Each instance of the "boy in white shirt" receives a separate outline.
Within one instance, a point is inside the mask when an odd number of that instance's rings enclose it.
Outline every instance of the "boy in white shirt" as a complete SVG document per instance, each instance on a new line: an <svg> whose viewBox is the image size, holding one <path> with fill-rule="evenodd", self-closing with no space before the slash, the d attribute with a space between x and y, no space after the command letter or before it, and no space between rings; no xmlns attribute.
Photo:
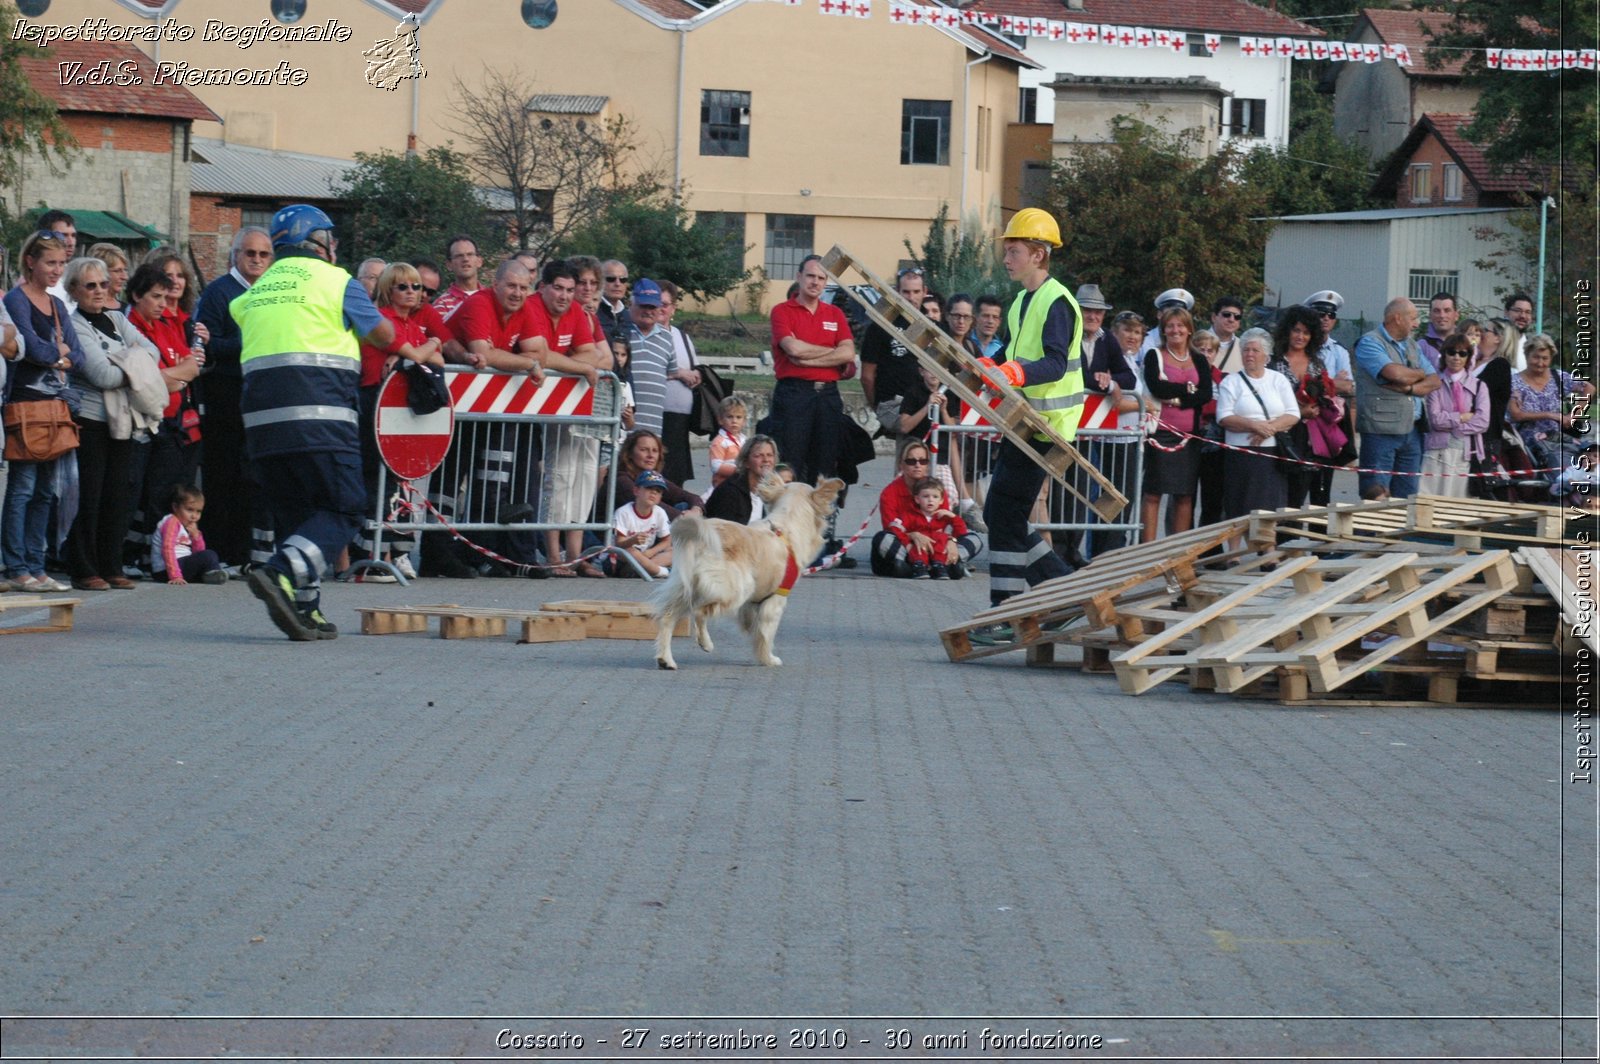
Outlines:
<svg viewBox="0 0 1600 1064"><path fill-rule="evenodd" d="M672 557L669 520L660 503L667 482L661 474L653 470L643 470L635 479L635 501L616 510L613 517L614 547L626 551L643 570L652 577L669 576Z"/></svg>

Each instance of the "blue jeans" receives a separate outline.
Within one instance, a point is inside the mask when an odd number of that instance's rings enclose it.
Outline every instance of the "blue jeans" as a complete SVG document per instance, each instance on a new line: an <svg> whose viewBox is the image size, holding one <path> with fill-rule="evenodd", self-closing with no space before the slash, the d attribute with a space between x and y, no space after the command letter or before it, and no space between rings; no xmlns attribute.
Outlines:
<svg viewBox="0 0 1600 1064"><path fill-rule="evenodd" d="M48 542L48 524L52 508L56 500L56 464L59 459L46 462L10 461L0 526L0 566L9 577L44 576Z"/></svg>
<svg viewBox="0 0 1600 1064"><path fill-rule="evenodd" d="M1360 438L1359 466L1365 469L1381 470L1385 472L1359 474L1359 486L1363 495L1371 484L1382 484L1394 498L1407 498L1416 495L1419 477L1415 475L1390 475L1420 472L1423 448L1421 434L1414 430L1407 433L1392 435L1364 432Z"/></svg>

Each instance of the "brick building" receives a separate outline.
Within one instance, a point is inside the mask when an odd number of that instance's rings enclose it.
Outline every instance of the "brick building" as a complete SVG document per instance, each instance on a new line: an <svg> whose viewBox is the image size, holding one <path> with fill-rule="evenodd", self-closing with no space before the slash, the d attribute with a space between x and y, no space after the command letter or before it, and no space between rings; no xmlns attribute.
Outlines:
<svg viewBox="0 0 1600 1064"><path fill-rule="evenodd" d="M1395 208L1456 207L1523 207L1546 183L1543 175L1527 169L1496 171L1489 166L1481 146L1467 139L1461 132L1472 120L1472 114L1425 114L1393 153L1374 185L1374 195L1393 200Z"/></svg>
<svg viewBox="0 0 1600 1064"><path fill-rule="evenodd" d="M44 205L73 212L83 244L106 239L138 252L159 241L175 237L181 241L188 233L192 127L195 121L219 121L218 116L187 89L169 84L154 84L155 63L132 45L72 41L55 43L47 51L19 45L21 66L32 87L53 101L79 149L66 169L55 174L43 160L31 157L15 190L15 208L24 211Z"/></svg>

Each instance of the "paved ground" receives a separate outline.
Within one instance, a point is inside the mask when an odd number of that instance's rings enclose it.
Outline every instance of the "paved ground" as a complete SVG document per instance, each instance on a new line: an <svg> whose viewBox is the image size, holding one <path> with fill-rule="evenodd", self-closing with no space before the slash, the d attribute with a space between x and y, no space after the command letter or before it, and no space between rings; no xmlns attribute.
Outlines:
<svg viewBox="0 0 1600 1064"><path fill-rule="evenodd" d="M681 673L658 673L646 643L602 641L544 645L356 635L355 605L411 602L523 605L565 597L640 598L637 581L425 581L415 587L335 586L326 603L347 634L333 643L288 644L242 585L88 595L74 633L0 639L6 798L0 857L0 1013L12 1016L470 1016L484 1020L160 1024L56 1019L6 1024L3 1055L403 1054L416 1058L515 1055L515 1038L568 1033L566 1056L624 1055L622 1027L647 1027L657 1056L740 1056L694 1034L776 1035L779 1054L914 1057L937 1034L965 1058L1139 1055L1592 1059L1595 1051L1595 789L1566 782L1577 747L1556 710L1287 708L1170 688L1135 700L1106 677L1028 668L1008 657L952 666L933 632L986 603L986 584L874 580L861 569L802 581L779 636L782 670L761 670L729 624L713 657L680 643ZM855 526L889 470L880 460L851 504ZM983 1027L1023 1042L979 1042Z"/></svg>

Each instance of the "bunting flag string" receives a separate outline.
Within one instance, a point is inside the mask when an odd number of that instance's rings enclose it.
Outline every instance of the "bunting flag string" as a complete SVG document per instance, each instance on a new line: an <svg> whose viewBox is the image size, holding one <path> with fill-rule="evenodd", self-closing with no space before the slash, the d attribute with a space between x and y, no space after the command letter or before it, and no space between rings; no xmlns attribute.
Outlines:
<svg viewBox="0 0 1600 1064"><path fill-rule="evenodd" d="M1198 37L1195 46L1214 56L1222 49L1223 33L1211 32L1195 34L1179 30L994 14L976 8L960 9L904 0L887 0L888 20L897 26L929 25L952 30L967 27L990 29L1009 36L1106 47L1166 50L1181 56L1191 49L1190 37ZM1247 58L1375 64L1389 60L1405 68L1414 65L1408 45L1241 35L1237 37L1240 54ZM1488 69L1532 73L1572 70L1595 71L1600 63L1600 53L1595 49L1545 50L1482 48ZM818 12L824 15L870 19L874 17L874 0L815 0ZM805 0L768 0L792 7L801 6ZM1476 49L1447 49L1454 54Z"/></svg>

